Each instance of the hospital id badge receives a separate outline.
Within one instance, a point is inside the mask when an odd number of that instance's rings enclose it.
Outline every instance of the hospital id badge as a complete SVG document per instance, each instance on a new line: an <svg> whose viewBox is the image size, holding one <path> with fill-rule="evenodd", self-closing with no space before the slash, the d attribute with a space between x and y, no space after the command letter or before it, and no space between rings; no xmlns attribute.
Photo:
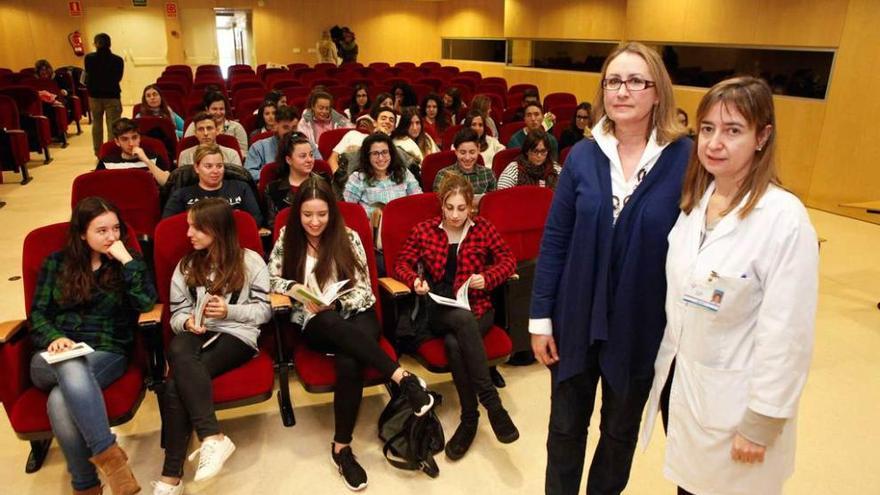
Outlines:
<svg viewBox="0 0 880 495"><path fill-rule="evenodd" d="M713 273L714 276L710 276L708 281L704 283L692 283L689 289L683 297L684 302L698 306L713 313L718 311L724 296L724 291L716 287L714 283L718 276Z"/></svg>

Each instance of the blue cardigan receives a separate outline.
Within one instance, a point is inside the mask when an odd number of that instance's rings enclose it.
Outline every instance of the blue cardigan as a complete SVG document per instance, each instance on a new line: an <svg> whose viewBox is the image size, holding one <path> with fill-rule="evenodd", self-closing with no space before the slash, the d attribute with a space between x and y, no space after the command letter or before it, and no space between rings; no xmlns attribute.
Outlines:
<svg viewBox="0 0 880 495"><path fill-rule="evenodd" d="M619 215L616 227L613 222L610 162L594 140L583 140L574 146L560 176L543 235L537 264L531 304L531 318L552 318L553 332L560 359L554 374L558 383L584 372L588 347L601 341L599 360L603 375L617 393L626 393L631 378L650 378L666 322L664 305L666 292L665 265L668 234L678 217L682 182L693 142L685 137L667 146L650 172L639 186Z"/></svg>

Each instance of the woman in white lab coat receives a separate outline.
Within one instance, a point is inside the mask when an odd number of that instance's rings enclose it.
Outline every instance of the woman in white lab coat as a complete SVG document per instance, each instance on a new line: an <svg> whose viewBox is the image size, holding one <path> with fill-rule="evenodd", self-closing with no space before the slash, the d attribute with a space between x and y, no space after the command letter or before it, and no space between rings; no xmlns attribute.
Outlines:
<svg viewBox="0 0 880 495"><path fill-rule="evenodd" d="M719 82L706 95L699 105L697 143L686 174L682 196L682 213L670 234L667 261L667 326L655 365L655 375L641 439L647 445L659 409L669 410L664 475L679 486L679 494L777 494L793 471L798 402L806 380L812 351L817 295L818 248L816 235L803 205L795 196L780 187L774 165L776 130L771 90L763 81L748 76Z"/></svg>

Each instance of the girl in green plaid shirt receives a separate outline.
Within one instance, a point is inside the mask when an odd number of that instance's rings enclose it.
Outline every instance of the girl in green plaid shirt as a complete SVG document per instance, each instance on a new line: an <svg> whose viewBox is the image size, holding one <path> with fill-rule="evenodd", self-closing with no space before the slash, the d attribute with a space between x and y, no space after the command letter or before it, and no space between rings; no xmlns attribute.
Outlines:
<svg viewBox="0 0 880 495"><path fill-rule="evenodd" d="M98 197L88 197L79 202L72 213L67 242L64 248L46 258L39 276L30 315L31 334L35 347L53 353L69 350L76 342L85 342L95 350L91 354L50 364L38 352L32 357L30 372L33 385L49 393L47 408L53 432L65 454L75 494L102 493L96 466L104 475L114 494L134 494L140 489L127 463L127 458L110 430L102 390L121 377L127 368L138 314L152 308L156 298L156 291L148 276L146 264L130 252L122 240L127 238L126 228L115 206Z"/></svg>

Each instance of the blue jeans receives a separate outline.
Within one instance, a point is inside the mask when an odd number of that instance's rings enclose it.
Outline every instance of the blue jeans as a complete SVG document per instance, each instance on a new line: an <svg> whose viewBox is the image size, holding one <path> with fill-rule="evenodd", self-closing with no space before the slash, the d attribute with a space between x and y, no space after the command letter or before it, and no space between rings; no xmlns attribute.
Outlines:
<svg viewBox="0 0 880 495"><path fill-rule="evenodd" d="M127 358L122 355L104 351L96 351L85 356L50 365L37 353L32 358L30 371L32 383L38 388L49 392L47 410L53 432L64 453L74 489L84 490L101 484L95 468L89 459L115 444L115 435L111 432L101 391L119 378L127 368Z"/></svg>

